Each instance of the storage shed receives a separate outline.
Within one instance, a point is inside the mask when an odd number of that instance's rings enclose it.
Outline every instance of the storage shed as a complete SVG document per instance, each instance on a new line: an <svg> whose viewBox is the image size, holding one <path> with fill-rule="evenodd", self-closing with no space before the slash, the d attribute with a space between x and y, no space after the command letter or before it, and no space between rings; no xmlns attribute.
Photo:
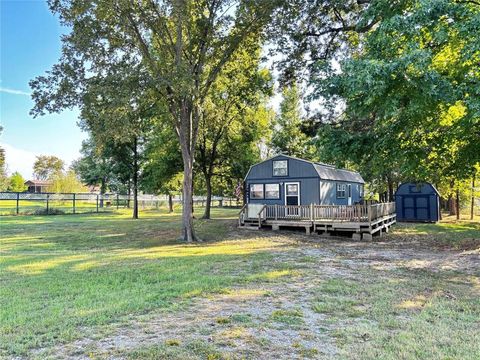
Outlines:
<svg viewBox="0 0 480 360"><path fill-rule="evenodd" d="M432 184L423 182L419 183L410 182L408 183L404 183L399 186L395 194L397 218L397 221L426 222L436 222L440 220L440 195L436 189Z"/></svg>
<svg viewBox="0 0 480 360"><path fill-rule="evenodd" d="M309 161L285 155L278 155L252 166L245 177L245 204L282 205L352 205L361 201L363 197L364 187L364 181L358 172L340 169L330 165Z"/></svg>

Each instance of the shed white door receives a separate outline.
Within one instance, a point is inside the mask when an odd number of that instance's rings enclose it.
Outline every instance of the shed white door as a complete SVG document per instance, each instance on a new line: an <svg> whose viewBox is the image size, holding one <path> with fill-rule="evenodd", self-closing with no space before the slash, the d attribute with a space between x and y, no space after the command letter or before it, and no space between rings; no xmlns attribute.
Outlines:
<svg viewBox="0 0 480 360"><path fill-rule="evenodd" d="M348 191L347 197L348 201L348 205L352 205L352 185L350 184L348 184L347 192Z"/></svg>
<svg viewBox="0 0 480 360"><path fill-rule="evenodd" d="M291 207L287 207L286 215L289 216L298 216L299 214L299 210L297 206L300 204L300 183L296 182L294 183L285 183L285 205L289 206L293 206Z"/></svg>

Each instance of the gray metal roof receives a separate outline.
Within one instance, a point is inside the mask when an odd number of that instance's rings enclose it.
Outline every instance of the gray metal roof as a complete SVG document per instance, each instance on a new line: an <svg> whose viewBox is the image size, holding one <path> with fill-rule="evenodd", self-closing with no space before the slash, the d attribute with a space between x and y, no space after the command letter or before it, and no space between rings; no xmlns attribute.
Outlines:
<svg viewBox="0 0 480 360"><path fill-rule="evenodd" d="M351 171L343 169L338 169L333 166L329 165L315 163L311 162L318 174L321 179L330 180L344 181L349 182L363 183L365 182L361 176L358 172Z"/></svg>
<svg viewBox="0 0 480 360"><path fill-rule="evenodd" d="M244 179L245 182L249 174L252 167L260 164L269 160L279 157L284 157L293 159L305 162L311 164L315 169L321 179L327 180L331 180L351 182L360 183L364 184L365 182L361 175L357 172L344 169L338 169L333 165L315 162L283 154L278 154L265 160L251 166Z"/></svg>

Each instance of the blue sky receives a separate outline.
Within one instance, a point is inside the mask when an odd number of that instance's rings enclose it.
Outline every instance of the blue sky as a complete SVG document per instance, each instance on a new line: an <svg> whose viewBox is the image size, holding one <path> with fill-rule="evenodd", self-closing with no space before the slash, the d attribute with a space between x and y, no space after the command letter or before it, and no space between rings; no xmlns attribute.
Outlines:
<svg viewBox="0 0 480 360"><path fill-rule="evenodd" d="M58 156L68 163L79 156L80 143L86 136L76 125L78 112L70 111L34 118L28 114L33 105L30 95L29 81L35 77L44 74L59 58L61 49L60 36L65 31L47 7L46 1L40 0L0 0L0 44L1 48L0 63L0 124L4 128L0 140L0 144L6 151L7 163L9 172L20 171L24 177L31 177L33 163L36 155L45 154Z"/></svg>

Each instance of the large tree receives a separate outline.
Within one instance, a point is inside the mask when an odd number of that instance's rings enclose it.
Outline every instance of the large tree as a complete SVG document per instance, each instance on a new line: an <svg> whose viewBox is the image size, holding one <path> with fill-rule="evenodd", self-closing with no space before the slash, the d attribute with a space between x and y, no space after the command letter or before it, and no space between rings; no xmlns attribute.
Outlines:
<svg viewBox="0 0 480 360"><path fill-rule="evenodd" d="M173 212L173 196L181 192L183 179L182 170L182 158L178 140L170 126L164 122L158 122L148 143L145 149L145 157L146 159L142 181L142 188L151 193L166 194L168 197L169 212Z"/></svg>
<svg viewBox="0 0 480 360"><path fill-rule="evenodd" d="M388 184L388 193L393 194L393 184L400 180L429 180L435 183L448 182L453 194L464 178L470 178L480 155L478 45L480 4L475 1L454 1L446 0L426 1L398 0L326 1L298 2L284 11L283 16L278 17L281 50L287 55L282 63L286 80L295 73L306 74L312 100L321 101L323 111L317 115L318 138L321 154L343 163L355 163L370 180L376 182L379 191L387 190L382 183Z"/></svg>
<svg viewBox="0 0 480 360"><path fill-rule="evenodd" d="M35 178L39 180L45 180L49 179L62 171L65 165L64 161L59 158L55 156L42 155L37 156L33 166L33 173Z"/></svg>
<svg viewBox="0 0 480 360"><path fill-rule="evenodd" d="M198 137L196 165L203 176L206 194L206 205L203 218L209 219L212 194L213 190L212 182L215 178L220 177L227 181L231 160L244 156L248 157L246 152L250 151L249 143L259 143L270 125L263 115L262 109L272 92L272 79L268 69L260 69L260 49L250 46L239 50L230 64L226 65L216 82L212 86L206 101ZM258 44L258 40L253 40Z"/></svg>
<svg viewBox="0 0 480 360"><path fill-rule="evenodd" d="M178 135L184 167L183 200L183 234L186 241L196 240L193 226L192 205L192 189L194 154L205 98L220 72L249 37L261 36L277 2L252 0L216 0L194 1L183 0L145 1L95 0L59 1L50 0L49 4L52 11L58 14L63 24L72 28L70 34L62 37L63 47L61 60L46 77L40 77L32 82L33 96L36 102L34 113L39 114L45 111L58 111L64 108L77 105L82 106L78 99L90 79L103 76L120 62L139 64L145 69L147 84L158 101L165 104L169 112L171 125Z"/></svg>
<svg viewBox="0 0 480 360"><path fill-rule="evenodd" d="M109 148L98 148L93 139L90 138L83 141L81 149L81 157L73 162L72 168L79 176L84 184L96 186L100 184L100 193L103 195L114 184L115 178L114 169L115 165L114 161L108 152ZM103 201L100 205L103 206Z"/></svg>
<svg viewBox="0 0 480 360"><path fill-rule="evenodd" d="M349 140L343 149L347 159L353 156L365 163L376 162L383 169L392 171L396 169L404 179L429 180L435 183L442 181L450 183L455 189L464 179L471 178L476 164L480 161L480 104L479 100L480 76L478 65L480 58L478 47L480 6L474 2L439 1L415 2L397 7L381 20L378 25L364 36L353 56L341 63L342 72L331 76L327 81L319 81L315 84L320 94L334 98L339 97L347 103L344 115L334 127L337 134L343 133ZM337 138L331 138L331 145Z"/></svg>
<svg viewBox="0 0 480 360"><path fill-rule="evenodd" d="M144 158L143 152L147 138L151 133L155 114L164 111L157 103L145 83L147 78L138 65L126 63L118 63L110 69L109 73L104 76L89 80L85 88L82 106L80 126L90 133L99 152L106 154L114 160L114 166L112 170L116 173L118 180L130 183L133 191L133 218L138 219L138 195L141 172Z"/></svg>
<svg viewBox="0 0 480 360"><path fill-rule="evenodd" d="M273 150L277 153L282 153L291 156L295 156L301 158L312 159L315 155L315 151L313 147L312 142L302 130L305 119L302 110L301 94L296 83L294 83L285 87L282 92L283 98L280 104L280 110L275 119L275 130L272 136L271 143Z"/></svg>

